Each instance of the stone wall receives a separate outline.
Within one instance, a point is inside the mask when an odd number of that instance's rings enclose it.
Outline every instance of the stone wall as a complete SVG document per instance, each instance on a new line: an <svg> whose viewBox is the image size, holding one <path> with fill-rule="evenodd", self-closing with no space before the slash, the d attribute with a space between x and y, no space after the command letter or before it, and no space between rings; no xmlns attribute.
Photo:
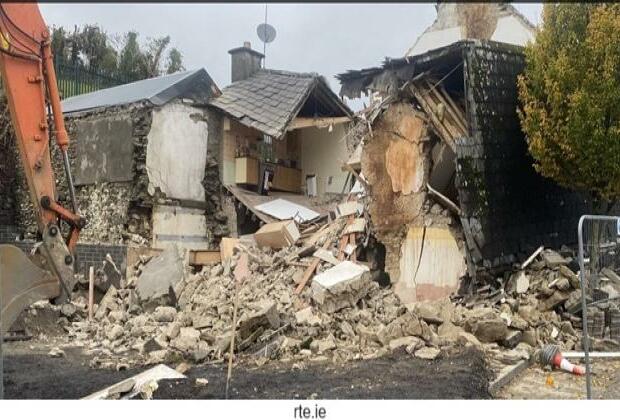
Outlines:
<svg viewBox="0 0 620 420"><path fill-rule="evenodd" d="M14 132L12 128L10 112L8 106L5 95L0 87L0 225L13 225L15 222L15 209L16 205L15 190L15 179L16 175L15 168L18 163L16 160Z"/></svg>
<svg viewBox="0 0 620 420"><path fill-rule="evenodd" d="M96 128L106 127L123 120L130 119L132 148L131 171L126 182L99 182L88 180L87 167L80 185L76 185L76 194L80 212L87 217L88 224L81 232L80 243L101 244L124 244L150 246L153 238L152 223L153 206L159 204L202 209L205 213L207 246L216 248L221 237L229 235L228 218L222 210L222 188L218 164L222 131L222 119L220 114L208 108L195 107L189 118L207 121L208 133L204 141L208 142L203 177L200 188L204 188L204 200L179 200L167 197L158 187L150 192L146 160L152 121L153 108L148 102L84 112L67 116L65 120L70 139L69 154L73 173L79 172L78 165L84 165L84 150L99 154L91 145L85 148L84 143L96 143L105 132ZM0 225L7 225L7 235L33 240L37 239L37 226L24 175L14 147L14 141L8 134L0 139L0 149L7 158L0 165ZM58 201L69 210L71 205L60 151L52 140L51 147L52 159L56 180ZM108 170L94 171L104 180L114 175ZM174 158L182 166L186 160L182 155ZM106 159L114 158L115 150L110 150ZM0 134L6 131L7 124L2 124ZM81 155L78 160L78 149Z"/></svg>
<svg viewBox="0 0 620 420"><path fill-rule="evenodd" d="M220 238L231 235L228 213L224 210L225 206L223 202L225 195L219 164L222 150L223 134L223 117L221 113L211 108L203 108L203 115L209 120L208 133L208 137L207 158L203 182L203 186L205 190L205 200L206 206L205 210L208 234L211 238L211 246L215 247L219 246Z"/></svg>
<svg viewBox="0 0 620 420"><path fill-rule="evenodd" d="M70 139L69 154L73 173L78 164L77 153L78 145L81 139L78 127L83 122L113 119L128 115L132 122L133 161L132 166L132 182L106 182L76 186L76 196L80 212L87 217L88 225L81 231L80 242L87 243L105 243L112 244L131 243L144 244L150 236L150 210L152 200L147 191L148 182L145 165L146 147L146 137L150 129L151 108L143 103L133 105L103 109L67 116L65 122ZM17 184L16 193L18 209L16 216L16 224L26 239L34 239L37 235L34 209L32 205L21 165L17 165ZM52 162L56 179L58 201L67 208L72 209L61 154L53 140L51 144Z"/></svg>

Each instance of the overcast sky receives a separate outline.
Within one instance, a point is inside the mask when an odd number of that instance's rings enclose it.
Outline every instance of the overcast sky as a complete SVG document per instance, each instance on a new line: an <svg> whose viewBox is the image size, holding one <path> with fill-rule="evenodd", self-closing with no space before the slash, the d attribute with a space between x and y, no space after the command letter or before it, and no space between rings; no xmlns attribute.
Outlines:
<svg viewBox="0 0 620 420"><path fill-rule="evenodd" d="M266 67L303 72L314 71L326 76L333 90L337 92L340 86L333 76L346 70L376 66L386 57L401 57L436 16L434 4L268 4L268 22L276 28L277 36L274 42L267 45ZM58 4L44 3L39 5L47 24L72 28L77 25L97 23L110 34L121 34L131 30L137 31L142 38L171 35L171 44L182 52L186 69L205 68L220 88L230 83L230 59L227 51L250 40L254 49L262 51L262 45L256 34L256 26L264 21L265 4ZM539 23L542 5L530 3L523 4L515 3L515 7L535 24Z"/></svg>

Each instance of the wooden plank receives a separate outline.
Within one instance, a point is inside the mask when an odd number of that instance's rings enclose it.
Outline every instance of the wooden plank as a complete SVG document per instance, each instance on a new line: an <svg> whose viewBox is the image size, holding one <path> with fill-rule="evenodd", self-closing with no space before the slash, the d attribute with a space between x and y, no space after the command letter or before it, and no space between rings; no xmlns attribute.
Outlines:
<svg viewBox="0 0 620 420"><path fill-rule="evenodd" d="M234 247L239 244L239 238L229 238L225 237L221 239L220 247L221 261L223 262L234 254Z"/></svg>
<svg viewBox="0 0 620 420"><path fill-rule="evenodd" d="M349 236L349 243L353 245L354 247L356 244L356 235L355 233L351 233ZM356 251L357 250L354 250L351 255L351 261L353 262L357 262Z"/></svg>
<svg viewBox="0 0 620 420"><path fill-rule="evenodd" d="M442 83L440 85L440 91L453 110L457 116L459 123L462 127L464 132L466 133L468 132L467 123L464 111L452 98L446 90Z"/></svg>
<svg viewBox="0 0 620 420"><path fill-rule="evenodd" d="M447 116L449 116L456 128L460 133L464 135L467 131L465 125L461 124L461 120L457 114L457 109L456 111L452 105L456 105L448 99L449 95L444 96L435 87L430 81L426 80L427 87L429 92L435 95L437 101L444 104L447 112Z"/></svg>
<svg viewBox="0 0 620 420"><path fill-rule="evenodd" d="M297 117L291 122L287 128L287 131L291 131L297 129L312 127L326 127L332 125L349 122L351 118L347 117L338 117L316 118L309 118Z"/></svg>
<svg viewBox="0 0 620 420"><path fill-rule="evenodd" d="M452 150L456 152L455 146L452 135L441 122L437 117L433 108L432 104L430 104L426 97L421 94L419 86L410 85L411 91L416 99L420 104L424 110L431 120L433 126L438 133L437 134L449 145Z"/></svg>
<svg viewBox="0 0 620 420"><path fill-rule="evenodd" d="M345 259L345 255L346 255L344 251L348 242L350 236L346 235L340 238L340 240L338 250L338 258L341 262Z"/></svg>
<svg viewBox="0 0 620 420"><path fill-rule="evenodd" d="M300 282L294 292L296 294L300 294L303 289L309 281L319 265L320 259L314 256L310 264L304 273ZM330 247L330 241L326 240L321 249L326 250Z"/></svg>
<svg viewBox="0 0 620 420"><path fill-rule="evenodd" d="M216 264L221 262L221 254L220 250L189 250L189 265L205 265Z"/></svg>
<svg viewBox="0 0 620 420"><path fill-rule="evenodd" d="M238 193L235 189L228 186L225 186L229 192L245 206L249 210L258 218L265 223L269 223L277 220L266 215L254 209L254 204L247 199L242 193Z"/></svg>

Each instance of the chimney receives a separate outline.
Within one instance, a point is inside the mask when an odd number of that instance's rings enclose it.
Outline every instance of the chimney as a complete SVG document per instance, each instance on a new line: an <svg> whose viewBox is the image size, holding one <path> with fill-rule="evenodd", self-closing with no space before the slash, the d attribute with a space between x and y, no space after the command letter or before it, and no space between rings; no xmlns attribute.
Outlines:
<svg viewBox="0 0 620 420"><path fill-rule="evenodd" d="M251 49L251 45L249 41L245 41L242 47L235 48L228 51L231 56L231 82L247 79L248 78L261 68L261 61L264 57L264 55Z"/></svg>

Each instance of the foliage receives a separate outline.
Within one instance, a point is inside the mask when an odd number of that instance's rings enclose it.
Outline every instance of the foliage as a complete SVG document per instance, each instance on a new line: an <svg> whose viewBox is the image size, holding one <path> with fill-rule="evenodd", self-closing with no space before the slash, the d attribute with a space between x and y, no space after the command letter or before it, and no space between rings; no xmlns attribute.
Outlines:
<svg viewBox="0 0 620 420"><path fill-rule="evenodd" d="M126 35L124 45L119 55L120 57L118 66L119 72L132 80L138 80L146 77L146 66L144 54L141 50L137 40L138 36L137 32L130 31Z"/></svg>
<svg viewBox="0 0 620 420"><path fill-rule="evenodd" d="M144 44L140 44L138 32L130 31L121 37L107 33L97 25L88 25L74 28L71 32L62 27L52 27L52 48L56 58L63 63L82 66L127 80L139 80L183 70L182 54L175 48L168 48L171 40L169 36L150 39ZM120 38L120 42L115 41Z"/></svg>
<svg viewBox="0 0 620 420"><path fill-rule="evenodd" d="M185 70L185 67L183 65L183 60L182 53L176 48L171 48L168 55L166 66L166 74L170 74Z"/></svg>
<svg viewBox="0 0 620 420"><path fill-rule="evenodd" d="M563 186L591 193L599 205L620 199L620 4L565 3L561 4L545 4L543 10L543 22L534 42L526 47L526 69L518 81L521 106L519 113L522 127L527 137L529 150L535 161L535 169L544 176L551 178Z"/></svg>

